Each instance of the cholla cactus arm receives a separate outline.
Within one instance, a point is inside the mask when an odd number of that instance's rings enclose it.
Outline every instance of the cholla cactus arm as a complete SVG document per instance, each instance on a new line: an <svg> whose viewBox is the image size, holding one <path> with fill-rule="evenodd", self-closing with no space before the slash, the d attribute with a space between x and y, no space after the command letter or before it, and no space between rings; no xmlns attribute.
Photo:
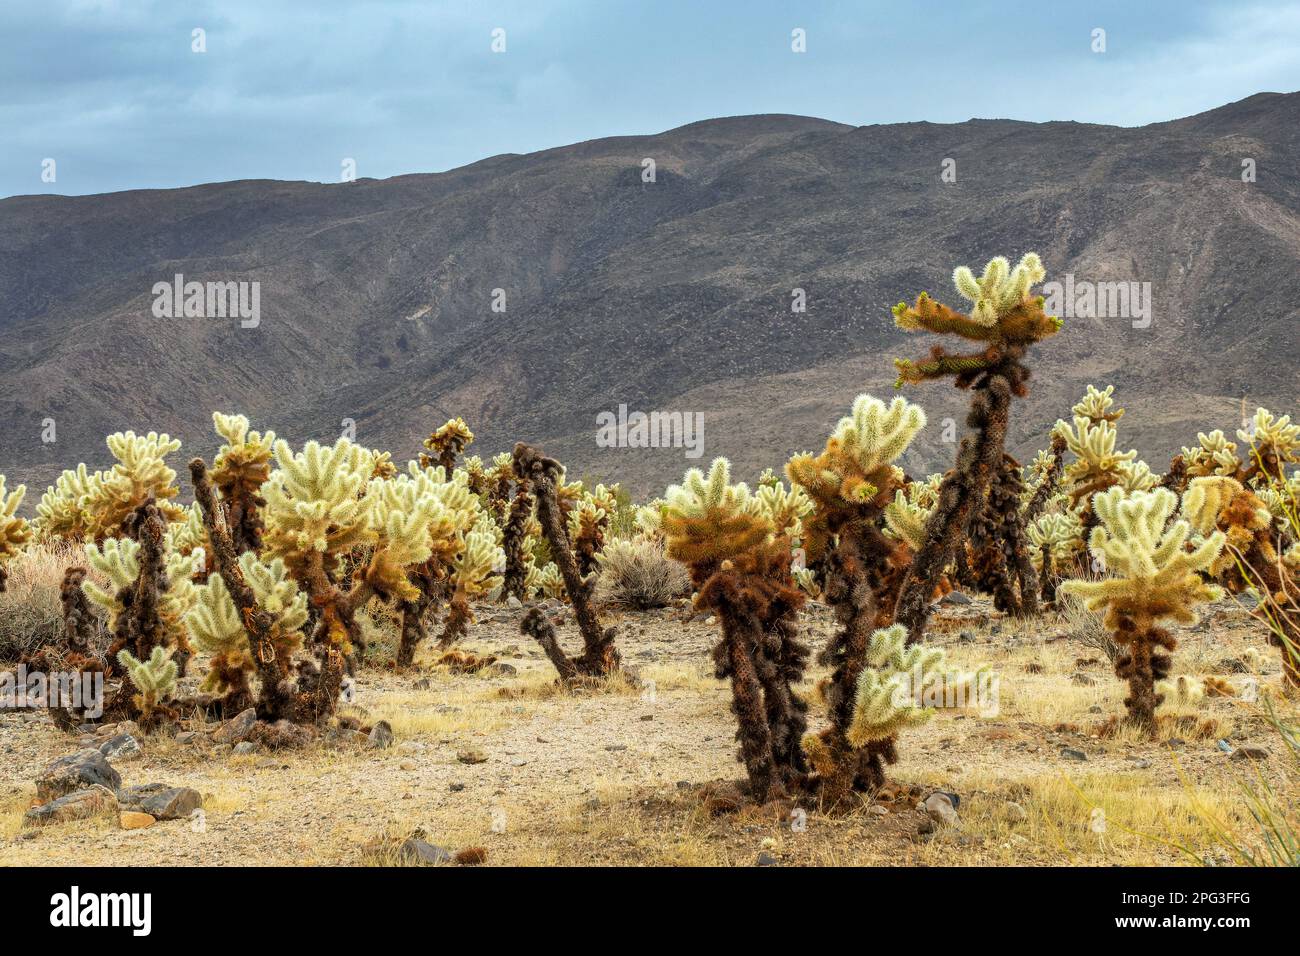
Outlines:
<svg viewBox="0 0 1300 956"><path fill-rule="evenodd" d="M420 455L420 467L430 467L435 464L440 465L449 475L454 468L456 459L474 440L474 435L462 417L457 417L449 420L435 431L424 441L424 445L433 455ZM479 460L479 469L481 472L481 460Z"/></svg>
<svg viewBox="0 0 1300 956"><path fill-rule="evenodd" d="M1131 450L1123 453L1116 453L1117 430L1111 422L1106 420L1094 421L1083 415L1075 415L1072 426L1059 420L1053 431L1053 436L1061 438L1077 459L1066 468L1064 476L1070 489L1072 502L1085 503L1096 493L1121 482L1124 477L1120 467L1136 458L1136 452Z"/></svg>
<svg viewBox="0 0 1300 956"><path fill-rule="evenodd" d="M1119 478L1119 486L1127 492L1148 491L1157 485L1158 477L1152 473L1149 467L1144 461L1123 461L1116 468Z"/></svg>
<svg viewBox="0 0 1300 956"><path fill-rule="evenodd" d="M133 700L140 713L141 723L146 726L157 723L162 717L171 716L164 704L175 692L179 667L162 646L156 646L147 661L140 661L124 648L118 652L117 659L126 671L127 679L138 692Z"/></svg>
<svg viewBox="0 0 1300 956"><path fill-rule="evenodd" d="M113 632L117 626L117 618L123 607L118 595L131 587L140 574L139 554L140 546L134 540L110 538L98 545L88 544L85 549L88 561L93 568L106 576L110 584L110 589L102 588L92 580L83 581L83 590L91 601L108 611L108 629Z"/></svg>
<svg viewBox="0 0 1300 956"><path fill-rule="evenodd" d="M669 486L661 522L669 556L700 570L700 580L708 577L717 564L762 544L772 536L773 528L769 519L761 513L746 483L730 483L730 463L724 458L714 459L707 477L696 468L685 473L682 485Z"/></svg>
<svg viewBox="0 0 1300 956"><path fill-rule="evenodd" d="M1242 475L1241 461L1237 454L1237 445L1228 440L1221 430L1215 429L1208 434L1198 433L1198 447L1194 448L1183 447L1182 454L1186 467L1186 472L1189 477L1219 476L1224 477L1237 478Z"/></svg>
<svg viewBox="0 0 1300 956"><path fill-rule="evenodd" d="M775 532L792 540L801 539L803 526L802 519L814 510L814 503L798 484L788 488L778 480L774 483L770 483L760 486L755 496L759 509L770 521Z"/></svg>
<svg viewBox="0 0 1300 956"><path fill-rule="evenodd" d="M180 493L175 484L176 473L165 461L166 456L181 447L181 442L166 435L151 432L142 437L128 431L107 436L106 443L117 462L100 480L83 505L91 516L90 535L95 538L121 534L129 516L150 499L155 500L165 518L178 518L181 511L167 502Z"/></svg>
<svg viewBox="0 0 1300 956"><path fill-rule="evenodd" d="M373 515L379 497L365 494L371 475L371 462L365 450L342 437L331 447L308 441L301 453L294 453L286 441L278 440L273 445L278 466L260 490L267 503L264 510L266 556L283 558L290 571L308 583L309 589L319 595L329 588L327 574L333 574L341 557L354 548L373 543L378 538Z"/></svg>
<svg viewBox="0 0 1300 956"><path fill-rule="evenodd" d="M901 490L896 492L894 501L884 509L883 514L887 532L894 537L902 541L914 551L919 550L924 542L927 522L933 509L933 505L925 506L912 499L908 493Z"/></svg>
<svg viewBox="0 0 1300 956"><path fill-rule="evenodd" d="M1255 482L1262 477L1265 484L1270 480L1285 481L1285 468L1300 461L1300 424L1292 424L1289 414L1278 418L1261 406L1256 411L1248 429L1238 430L1237 437L1251 448L1247 458L1249 466L1242 478L1245 482Z"/></svg>
<svg viewBox="0 0 1300 956"><path fill-rule="evenodd" d="M244 415L225 415L215 411L213 415L214 430L225 442L214 459L211 478L227 508L228 520L235 545L240 552L260 549L262 528L261 508L266 504L259 490L269 477L275 436L273 432L250 431L250 422Z"/></svg>
<svg viewBox="0 0 1300 956"><path fill-rule="evenodd" d="M54 485L47 489L37 507L36 531L42 541L57 539L78 542L85 537L92 520L84 504L91 497L102 478L102 473L90 474L83 462L74 470L64 470Z"/></svg>
<svg viewBox="0 0 1300 956"><path fill-rule="evenodd" d="M5 591L6 577L5 566L19 554L33 538L32 528L26 519L17 515L17 510L24 498L27 487L19 485L11 492L7 492L5 475L0 474L0 592Z"/></svg>
<svg viewBox="0 0 1300 956"><path fill-rule="evenodd" d="M558 567L553 563L548 563L536 573L534 586L539 589L545 597L555 600L564 600L566 595L563 578Z"/></svg>
<svg viewBox="0 0 1300 956"><path fill-rule="evenodd" d="M1195 621L1194 604L1214 599L1223 592L1203 582L1200 573L1209 571L1225 545L1225 535L1216 531L1191 550L1185 547L1192 528L1186 520L1169 520L1179 500L1167 489L1127 494L1119 487L1094 496L1093 505L1103 524L1093 529L1089 544L1093 553L1103 556L1109 577L1097 581L1073 580L1061 584L1061 591L1082 598L1091 611L1105 610L1105 624L1126 652L1116 663L1116 674L1130 683L1130 696L1125 700L1133 723L1152 729L1160 699L1154 690L1154 682L1168 675L1171 659L1157 649L1171 650L1177 645L1171 634L1156 624L1165 617L1188 623Z"/></svg>
<svg viewBox="0 0 1300 956"><path fill-rule="evenodd" d="M1101 421L1116 423L1124 414L1124 409L1118 408L1112 411L1114 386L1109 384L1104 391L1098 391L1094 385L1089 384L1084 398L1072 408L1073 415L1085 417L1095 424Z"/></svg>

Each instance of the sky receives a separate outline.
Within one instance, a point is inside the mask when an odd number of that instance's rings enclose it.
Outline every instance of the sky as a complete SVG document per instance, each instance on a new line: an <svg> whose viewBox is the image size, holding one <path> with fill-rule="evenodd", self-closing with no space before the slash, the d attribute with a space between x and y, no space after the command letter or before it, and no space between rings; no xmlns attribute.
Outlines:
<svg viewBox="0 0 1300 956"><path fill-rule="evenodd" d="M1014 2L867 0L372 0L41 0L0 2L0 197L40 193L71 195L257 178L338 182L351 159L357 178L441 171L501 153L523 153L605 136L655 133L702 119L753 113L800 113L857 125L908 121L959 122L974 117L1140 125L1197 113L1259 92L1300 90L1300 1L1160 0ZM794 30L803 30L805 51L794 52Z"/></svg>

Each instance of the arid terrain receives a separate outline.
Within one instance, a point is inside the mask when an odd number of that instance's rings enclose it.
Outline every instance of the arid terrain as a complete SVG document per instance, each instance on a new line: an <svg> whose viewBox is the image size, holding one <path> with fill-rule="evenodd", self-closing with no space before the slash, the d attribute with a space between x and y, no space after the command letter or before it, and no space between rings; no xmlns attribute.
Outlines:
<svg viewBox="0 0 1300 956"><path fill-rule="evenodd" d="M143 754L114 763L126 786L156 782L196 788L204 797L203 826L176 819L129 832L107 817L25 830L21 816L35 798L33 779L50 760L77 750L77 739L55 731L45 713L0 715L0 839L9 865L403 864L398 845L416 832L448 851L485 847L487 865L677 864L1068 865L1170 864L1239 862L1225 841L1258 848L1261 840L1243 789L1273 786L1283 804L1300 801L1282 743L1263 718L1260 702L1209 697L1192 704L1166 703L1160 742L1095 732L1108 717L1122 713L1124 692L1100 649L1083 642L1088 620L1047 615L1025 624L1006 619L980 598L963 605L958 595L941 605L930 633L960 667L989 662L1001 676L997 716L941 710L927 725L905 732L887 791L850 814L785 817L758 807L714 816L701 803L698 785L740 778L728 687L712 677L708 654L717 626L679 607L622 616L618 639L625 661L639 672L641 685L557 693L550 664L518 629L522 608L482 604L464 646L508 664L475 674L452 674L427 650L413 673L363 668L349 713L366 723L389 720L395 737L390 748L317 744L303 750L235 754L210 740L217 723L187 722L192 738L143 737ZM1174 674L1221 675L1241 691L1256 670L1262 695L1291 715L1296 705L1277 696L1279 658L1241 606L1226 601L1207 606L1201 624L1179 629ZM934 829L916 804L937 789L957 795L958 825ZM818 648L833 628L829 608L812 602L802 616L808 638ZM576 641L571 624L560 629L564 640Z"/></svg>

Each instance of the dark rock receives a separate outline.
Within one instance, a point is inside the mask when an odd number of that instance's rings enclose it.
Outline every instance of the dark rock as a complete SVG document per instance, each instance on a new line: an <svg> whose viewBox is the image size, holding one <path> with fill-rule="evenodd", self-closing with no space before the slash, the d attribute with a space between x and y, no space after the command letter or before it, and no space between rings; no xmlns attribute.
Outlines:
<svg viewBox="0 0 1300 956"><path fill-rule="evenodd" d="M188 819L195 809L203 807L203 800L199 791L186 787L171 787L160 782L124 788L118 791L117 798L123 809L150 814L158 820Z"/></svg>
<svg viewBox="0 0 1300 956"><path fill-rule="evenodd" d="M970 605L973 600L961 591L954 590L943 596L940 601L941 604L958 605Z"/></svg>
<svg viewBox="0 0 1300 956"><path fill-rule="evenodd" d="M38 797L43 804L60 797L96 785L106 787L111 793L121 785L121 777L99 750L88 748L71 755L56 759L41 774L36 781Z"/></svg>
<svg viewBox="0 0 1300 956"><path fill-rule="evenodd" d="M391 725L385 720L380 720L373 727L368 738L368 746L377 749L385 749L392 746L394 737Z"/></svg>
<svg viewBox="0 0 1300 956"><path fill-rule="evenodd" d="M89 787L77 790L30 809L24 815L24 824L38 826L83 819L99 815L115 814L118 810L118 802L111 790L99 784L95 784Z"/></svg>
<svg viewBox="0 0 1300 956"><path fill-rule="evenodd" d="M98 748L101 754L111 763L121 760L128 760L138 758L143 754L143 750L137 739L129 734L119 734L106 741Z"/></svg>
<svg viewBox="0 0 1300 956"><path fill-rule="evenodd" d="M235 755L247 755L257 752L257 744L251 741L242 741L234 745L232 752Z"/></svg>
<svg viewBox="0 0 1300 956"><path fill-rule="evenodd" d="M1267 761L1270 756L1269 751L1261 747L1249 746L1238 747L1238 748L1232 752L1231 759L1238 760Z"/></svg>
<svg viewBox="0 0 1300 956"><path fill-rule="evenodd" d="M1085 761L1088 759L1086 753L1078 749L1065 747L1061 749L1060 753L1063 758L1078 761Z"/></svg>
<svg viewBox="0 0 1300 956"><path fill-rule="evenodd" d="M221 726L213 735L213 742L219 744L236 744L245 740L257 721L256 711L252 708L248 708Z"/></svg>
<svg viewBox="0 0 1300 956"><path fill-rule="evenodd" d="M766 852L761 852L758 856L754 865L761 867L767 867L779 865L775 857Z"/></svg>
<svg viewBox="0 0 1300 956"><path fill-rule="evenodd" d="M412 838L405 841L399 849L399 856L405 861L425 865L451 863L454 859L453 855L443 847L431 844L421 839Z"/></svg>

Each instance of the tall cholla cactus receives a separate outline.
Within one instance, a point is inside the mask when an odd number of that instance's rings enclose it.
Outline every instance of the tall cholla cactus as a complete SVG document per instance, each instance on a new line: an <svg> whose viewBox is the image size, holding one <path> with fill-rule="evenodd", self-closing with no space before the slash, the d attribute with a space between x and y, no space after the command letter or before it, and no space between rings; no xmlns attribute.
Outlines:
<svg viewBox="0 0 1300 956"><path fill-rule="evenodd" d="M166 520L182 518L181 509L169 502L180 492L174 484L177 473L166 464L165 457L180 448L181 443L165 434L151 432L142 437L128 431L107 436L106 444L117 462L110 470L88 473L83 464L74 471L66 469L55 484L47 490L37 508L39 534L43 539L58 538L75 541L86 539L100 541L108 537L120 537L127 533L126 526L133 513L148 501L154 501Z"/></svg>
<svg viewBox="0 0 1300 956"><path fill-rule="evenodd" d="M255 704L249 678L258 670L250 649L248 628L232 599L223 577L213 574L205 584L195 587L195 603L185 616L185 623L196 646L210 656L209 671L200 689L223 698L226 713L237 713ZM308 621L307 599L287 573L283 561L279 559L263 564L253 552L243 552L238 561L242 577L257 598L258 606L267 614L271 641L276 657L287 662L302 643L301 630Z"/></svg>
<svg viewBox="0 0 1300 956"><path fill-rule="evenodd" d="M485 514L470 532L463 537L463 545L451 565L453 589L449 602L449 615L438 645L445 649L466 632L466 627L473 620L469 605L470 600L483 599L503 581L497 572L504 563L505 556L492 529L486 526L492 520Z"/></svg>
<svg viewBox="0 0 1300 956"><path fill-rule="evenodd" d="M7 578L6 565L18 555L33 537L32 529L26 519L17 515L17 510L25 497L26 487L19 484L11 493L6 490L6 477L0 473L0 593L5 590Z"/></svg>
<svg viewBox="0 0 1300 956"><path fill-rule="evenodd" d="M899 624L872 633L864 665L856 686L846 737L848 745L864 756L862 788L871 792L885 783L885 765L897 762L896 740L901 732L929 721L938 706L965 708L980 703L977 696L986 690L993 677L987 668L961 673L947 670L945 653L941 649L906 645L907 630ZM820 775L834 774L835 763L822 738L809 734L803 742L811 764Z"/></svg>
<svg viewBox="0 0 1300 956"><path fill-rule="evenodd" d="M980 352L955 355L936 345L923 361L896 360L899 373L898 386L951 376L956 386L975 390L967 423L974 433L963 438L954 470L947 477L928 526L925 544L915 558L898 603L898 620L907 626L912 643L921 639L929 612L931 596L955 550L963 544L963 534L972 517L984 508L991 482L1002 466L1011 396L1026 396L1029 369L1022 363L1031 345L1058 331L1062 321L1043 312L1044 298L1030 296L1030 288L1046 276L1039 256L1028 252L1013 269L1002 256L989 261L978 280L967 267L955 269L953 280L958 292L974 304L969 316L949 308L922 293L911 306L901 302L894 308L895 324L906 330L955 335L984 346Z"/></svg>
<svg viewBox="0 0 1300 956"><path fill-rule="evenodd" d="M1285 481L1285 468L1300 461L1300 424L1292 424L1290 416L1275 417L1267 409L1259 407L1248 427L1237 431L1237 437L1243 442L1250 446L1249 467L1242 476L1243 482L1256 482L1259 478L1266 484L1269 480Z"/></svg>
<svg viewBox="0 0 1300 956"><path fill-rule="evenodd" d="M568 535L578 561L580 572L584 577L598 570L597 557L605 545L607 528L617 508L615 492L599 483L592 492L583 491L580 497L568 511L567 524Z"/></svg>
<svg viewBox="0 0 1300 956"><path fill-rule="evenodd" d="M812 783L829 806L839 805L870 779L871 754L850 747L845 736L852 714L852 700L873 630L892 622L899 589L911 559L911 547L902 534L891 540L882 533L891 511L896 529L903 516L903 473L894 463L926 424L924 410L898 396L889 405L864 394L855 400L851 415L840 421L819 456L797 455L786 464L789 478L813 500L813 512L804 519L804 546L810 558L824 565L824 600L835 608L840 627L818 658L833 670L822 689L830 720L820 736L823 770Z"/></svg>
<svg viewBox="0 0 1300 956"><path fill-rule="evenodd" d="M1223 592L1202 581L1200 574L1209 571L1225 545L1225 536L1217 530L1190 551L1185 546L1192 529L1186 520L1169 521L1178 503L1177 496L1166 489L1128 494L1118 487L1094 496L1093 505L1103 524L1092 530L1089 548L1104 559L1109 577L1097 581L1071 580L1061 584L1061 592L1083 598L1090 611L1106 610L1104 623L1125 651L1116 661L1116 675L1128 681L1131 691L1125 702L1131 722L1154 733L1155 712L1162 699L1154 690L1155 682L1169 675L1171 658L1159 650L1172 651L1177 644L1172 634L1157 624L1167 617L1189 624L1197 619L1192 609L1196 603L1215 599Z"/></svg>
<svg viewBox="0 0 1300 956"><path fill-rule="evenodd" d="M142 728L148 729L170 719L175 719L177 715L174 709L167 706L165 702L175 694L178 672L177 664L163 647L157 645L146 660L142 661L133 656L129 650L123 649L117 653L117 660L125 670L130 684L137 690L132 699L139 715L139 722Z"/></svg>
<svg viewBox="0 0 1300 956"><path fill-rule="evenodd" d="M259 491L270 475L272 451L275 440L274 432L250 431L250 422L244 415L226 415L214 411L213 420L216 433L225 440L213 461L211 478L227 511L227 522L236 548L239 552L260 550L261 546L262 521L260 511L266 504Z"/></svg>
<svg viewBox="0 0 1300 956"><path fill-rule="evenodd" d="M1234 593L1253 588L1262 596L1255 614L1269 626L1269 642L1280 648L1285 682L1291 688L1300 688L1300 581L1294 562L1278 556L1273 529L1273 515L1262 500L1236 480L1217 476L1192 479L1183 498L1183 512L1195 531L1201 535L1223 534L1227 546L1209 570Z"/></svg>
<svg viewBox="0 0 1300 956"><path fill-rule="evenodd" d="M741 759L747 771L750 796L760 804L785 793L787 787L807 771L799 743L806 727L806 704L791 689L802 677L809 651L796 634L796 612L805 599L791 576L791 541L784 535L777 535L771 518L743 483L731 484L728 460L715 459L707 476L697 469L688 470L681 485L669 487L661 520L668 555L686 565L696 590L695 605L713 610L723 633L713 652L716 678L730 679Z"/></svg>
<svg viewBox="0 0 1300 956"><path fill-rule="evenodd" d="M421 453L419 461L421 467L426 468L441 466L446 474L450 475L455 468L456 460L473 441L475 436L463 418L457 417L449 420L430 435L424 442L424 447L434 454L430 455ZM479 466L481 471L481 460Z"/></svg>

